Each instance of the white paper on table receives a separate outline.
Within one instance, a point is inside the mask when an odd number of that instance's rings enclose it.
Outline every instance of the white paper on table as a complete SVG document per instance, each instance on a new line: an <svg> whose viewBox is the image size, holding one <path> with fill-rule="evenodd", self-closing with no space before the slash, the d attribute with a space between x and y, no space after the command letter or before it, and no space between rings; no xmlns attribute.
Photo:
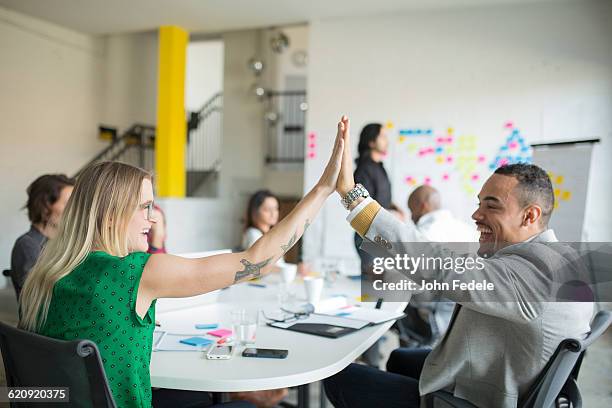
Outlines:
<svg viewBox="0 0 612 408"><path fill-rule="evenodd" d="M370 324L378 324L393 320L398 319L404 316L403 311L396 311L363 307L351 306L324 313L326 315L337 316L351 319L355 319L360 321L364 321Z"/></svg>
<svg viewBox="0 0 612 408"><path fill-rule="evenodd" d="M297 324L325 324L333 326L343 327L347 328L360 329L368 325L369 323L365 321L342 317L318 314L310 314L307 318L292 320L289 322L277 322L271 323L272 326L285 329Z"/></svg>

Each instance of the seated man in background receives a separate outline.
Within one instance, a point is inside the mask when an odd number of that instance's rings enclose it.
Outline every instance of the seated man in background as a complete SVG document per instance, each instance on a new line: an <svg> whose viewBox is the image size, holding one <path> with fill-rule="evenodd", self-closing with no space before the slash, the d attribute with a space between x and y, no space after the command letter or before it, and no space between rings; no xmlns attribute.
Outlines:
<svg viewBox="0 0 612 408"><path fill-rule="evenodd" d="M474 242L478 241L478 236L476 228L465 223L458 219L448 210L441 207L441 202L440 193L433 187L427 185L423 185L416 188L410 195L408 199L408 207L411 212L411 218L418 230L427 241L434 242Z"/></svg>
<svg viewBox="0 0 612 408"><path fill-rule="evenodd" d="M18 299L28 273L36 262L47 240L56 237L59 220L72 192L75 181L63 174L47 174L39 177L27 187L28 200L24 208L27 208L28 215L31 225L29 231L18 238L15 243L11 255L11 279Z"/></svg>
<svg viewBox="0 0 612 408"><path fill-rule="evenodd" d="M435 242L478 242L478 234L475 227L469 225L458 219L448 210L442 208L440 194L437 189L428 185L421 185L412 191L408 199L407 204L416 228L426 241ZM411 297L410 303L405 310L406 317L398 321L395 326L398 330L400 335L400 345L404 347L413 345L422 346L429 346L445 332L449 324L455 302L444 301L431 292L422 292Z"/></svg>
<svg viewBox="0 0 612 408"><path fill-rule="evenodd" d="M558 269L568 259L548 247L557 240L554 233L548 226L554 203L552 184L546 172L537 166L528 164L515 164L498 168L482 187L479 196L479 206L472 216L480 233L478 255L487 257L479 274L504 291L512 301L494 301L483 291L443 291L444 296L457 302L448 331L432 350L416 350L407 355L392 354L387 364L387 372L364 366L353 364L324 382L327 395L335 407L420 407L421 397L439 390L445 390L479 407L516 407L556 350L561 341L568 337L585 338L590 330L590 321L594 311L593 303L553 302L544 294L549 293ZM413 226L403 224L363 193L354 194L348 118L343 118L345 149L337 189L350 211L348 218L352 226L364 239L390 251L398 242L409 243L425 240ZM444 281L452 279L467 282L472 278L469 273L459 274L451 272L437 275ZM453 256L452 252L437 246L432 246L439 256ZM411 279L427 279L419 269Z"/></svg>

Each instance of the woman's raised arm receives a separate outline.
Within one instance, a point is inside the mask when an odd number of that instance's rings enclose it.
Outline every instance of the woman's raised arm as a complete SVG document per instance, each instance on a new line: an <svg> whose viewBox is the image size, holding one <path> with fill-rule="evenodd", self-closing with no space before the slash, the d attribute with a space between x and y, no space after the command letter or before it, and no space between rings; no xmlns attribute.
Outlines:
<svg viewBox="0 0 612 408"><path fill-rule="evenodd" d="M165 297L187 297L208 292L263 275L273 270L275 262L281 257L299 240L318 213L324 202L335 190L344 148L344 124L341 120L338 125L336 138L331 156L319 181L305 196L289 214L250 248L241 253L224 254L198 259L190 259L164 254L151 255L145 267L138 292L137 309L139 315L144 315L153 299Z"/></svg>

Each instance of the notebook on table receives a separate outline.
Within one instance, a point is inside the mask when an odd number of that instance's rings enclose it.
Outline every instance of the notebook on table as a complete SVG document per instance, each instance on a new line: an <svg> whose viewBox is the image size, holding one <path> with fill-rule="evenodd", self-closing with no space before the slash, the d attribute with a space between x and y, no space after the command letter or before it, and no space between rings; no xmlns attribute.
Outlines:
<svg viewBox="0 0 612 408"><path fill-rule="evenodd" d="M268 326L289 330L315 335L331 338L338 338L374 324L382 323L381 316L376 316L378 320L374 321L363 319L353 318L353 316L341 316L329 314L322 314L312 313L305 318L296 320L292 320L289 322L274 322L268 323ZM392 315L385 315L387 321L402 317L403 313L396 313Z"/></svg>

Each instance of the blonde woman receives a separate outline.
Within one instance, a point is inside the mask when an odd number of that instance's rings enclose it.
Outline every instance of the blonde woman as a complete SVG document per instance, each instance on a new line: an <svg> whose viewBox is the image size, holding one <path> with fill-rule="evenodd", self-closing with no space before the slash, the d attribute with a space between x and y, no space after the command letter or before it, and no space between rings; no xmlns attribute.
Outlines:
<svg viewBox="0 0 612 408"><path fill-rule="evenodd" d="M147 234L155 221L152 217L153 201L151 175L144 170L121 163L105 162L92 165L81 174L60 223L58 236L48 243L25 283L20 300L22 313L20 327L46 336L68 340L86 338L97 342L114 399L120 407L150 407L152 402L149 368L155 317L155 299L160 298L194 296L248 280L270 272L276 262L300 238L327 198L335 191L343 150L342 131L344 124L340 121L332 155L318 182L289 215L246 251L197 259L188 259L165 254L147 254Z"/></svg>

